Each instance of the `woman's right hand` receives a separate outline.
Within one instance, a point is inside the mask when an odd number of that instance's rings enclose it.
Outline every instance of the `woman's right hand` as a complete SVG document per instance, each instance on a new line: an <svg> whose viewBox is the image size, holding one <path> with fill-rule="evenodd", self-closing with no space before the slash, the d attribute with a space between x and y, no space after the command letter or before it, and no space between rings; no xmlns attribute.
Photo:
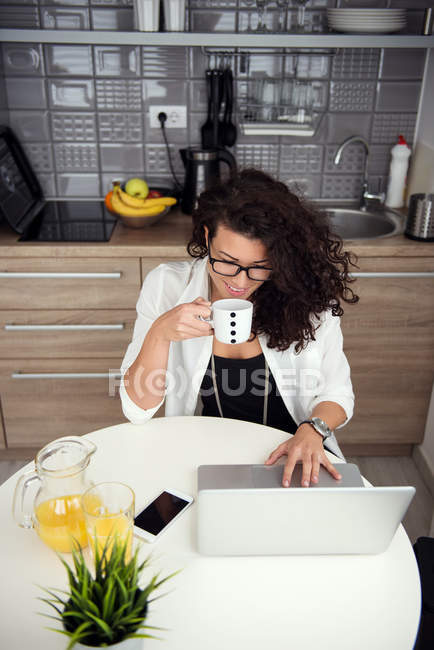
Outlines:
<svg viewBox="0 0 434 650"><path fill-rule="evenodd" d="M193 302L180 304L160 316L152 325L152 329L162 338L167 341L178 341L212 334L213 330L210 324L199 319L198 316L209 319L211 312L210 305L212 304L201 297L197 297Z"/></svg>

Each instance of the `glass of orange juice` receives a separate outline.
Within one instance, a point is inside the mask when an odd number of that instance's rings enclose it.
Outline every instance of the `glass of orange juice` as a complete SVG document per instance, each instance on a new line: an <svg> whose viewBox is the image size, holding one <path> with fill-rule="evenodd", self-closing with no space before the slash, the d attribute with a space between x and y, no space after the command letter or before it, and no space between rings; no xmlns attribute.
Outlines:
<svg viewBox="0 0 434 650"><path fill-rule="evenodd" d="M126 556L127 560L131 558L135 502L135 496L133 490L125 484L117 482L106 482L97 484L90 488L82 495L81 500L89 543L90 550L93 555L96 545L100 555L107 544L106 557L110 557L111 550L115 537L120 543L127 542L127 551Z"/></svg>

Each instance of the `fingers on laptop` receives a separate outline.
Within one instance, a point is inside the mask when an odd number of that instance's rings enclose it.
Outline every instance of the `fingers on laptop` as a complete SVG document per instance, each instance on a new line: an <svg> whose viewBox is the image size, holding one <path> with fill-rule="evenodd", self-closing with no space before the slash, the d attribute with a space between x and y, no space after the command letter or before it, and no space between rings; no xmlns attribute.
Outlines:
<svg viewBox="0 0 434 650"><path fill-rule="evenodd" d="M320 467L321 463L337 481L342 478L338 471L328 459L324 453L322 456L315 454L302 458L301 461L303 463L301 483L301 487L307 487L312 483L317 483L318 481ZM289 487L291 484L291 480L294 468L297 463L297 459L289 456L283 472L282 483L283 487Z"/></svg>
<svg viewBox="0 0 434 650"><path fill-rule="evenodd" d="M285 441L285 442L279 445L276 449L271 452L269 456L265 462L265 464L272 464L276 462L280 457L287 454L288 452L288 441Z"/></svg>
<svg viewBox="0 0 434 650"><path fill-rule="evenodd" d="M285 465L282 479L282 483L283 487L289 487L291 483L291 479L294 468L296 464L297 460L296 458L288 457L288 461Z"/></svg>
<svg viewBox="0 0 434 650"><path fill-rule="evenodd" d="M342 477L338 471L333 465L327 458L324 453L324 458L323 463L326 468L335 479L340 480Z"/></svg>

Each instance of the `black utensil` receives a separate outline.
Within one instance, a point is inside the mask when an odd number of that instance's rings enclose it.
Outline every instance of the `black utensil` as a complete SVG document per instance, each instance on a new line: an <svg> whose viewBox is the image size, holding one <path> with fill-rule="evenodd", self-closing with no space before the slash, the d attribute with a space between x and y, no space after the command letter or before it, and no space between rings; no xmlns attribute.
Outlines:
<svg viewBox="0 0 434 650"><path fill-rule="evenodd" d="M220 70L213 70L211 80L211 101L212 107L211 111L212 127L213 128L212 135L212 147L219 147L219 117L221 97L220 92Z"/></svg>
<svg viewBox="0 0 434 650"><path fill-rule="evenodd" d="M207 69L205 74L205 78L207 93L207 118L201 128L201 132L202 148L207 148L213 146L213 132L212 109L212 78L213 70Z"/></svg>
<svg viewBox="0 0 434 650"><path fill-rule="evenodd" d="M237 137L237 129L235 125L232 121L233 103L233 76L231 68L227 68L225 71L225 75L224 79L225 83L225 108L223 120L223 145L226 146L231 147L235 144Z"/></svg>

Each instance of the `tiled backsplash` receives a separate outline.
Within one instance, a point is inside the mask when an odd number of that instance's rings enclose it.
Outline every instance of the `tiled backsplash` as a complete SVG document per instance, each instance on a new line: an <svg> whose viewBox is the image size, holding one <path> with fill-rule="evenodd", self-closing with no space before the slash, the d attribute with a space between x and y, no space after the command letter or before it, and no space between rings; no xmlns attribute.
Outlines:
<svg viewBox="0 0 434 650"><path fill-rule="evenodd" d="M187 105L188 129L171 129L167 131L177 175L182 178L183 168L178 151L180 147L200 144L200 127L206 117L206 92L204 76L209 61L200 48L102 45L53 45L7 43L2 45L2 70L7 103L0 101L0 115L7 116L11 127L23 144L47 196L101 196L109 189L112 179L137 175L156 180L171 182L169 162L160 129L150 128L148 110L151 105ZM366 138L371 146L369 173L373 191L385 185L391 148L401 132L412 144L424 67L425 50L421 49L340 49L332 56L299 56L297 67L297 76L312 80L315 91L315 110L325 112L314 137L270 136L239 136L233 151L240 166L253 165L268 171L290 185L294 185L312 197L349 198L359 195L364 161L363 148L357 144L347 147L340 167L333 165L333 156L337 145L350 135L357 134ZM20 0L14 3L0 0L0 26L54 29L109 29L127 30L132 28L132 0ZM246 29L249 10L245 0L190 0L190 26L199 31L221 31ZM249 60L232 60L237 92L241 97L248 77L264 75L281 79L294 74L295 57L289 53L284 57L263 54L251 56ZM321 19L325 8L336 4L327 0L311 0L311 24L316 29L324 29ZM271 27L278 19L278 10L274 3L268 13ZM415 11L410 26L420 20L421 12ZM340 1L341 6L350 6L350 2ZM398 0L392 6L406 6Z"/></svg>

